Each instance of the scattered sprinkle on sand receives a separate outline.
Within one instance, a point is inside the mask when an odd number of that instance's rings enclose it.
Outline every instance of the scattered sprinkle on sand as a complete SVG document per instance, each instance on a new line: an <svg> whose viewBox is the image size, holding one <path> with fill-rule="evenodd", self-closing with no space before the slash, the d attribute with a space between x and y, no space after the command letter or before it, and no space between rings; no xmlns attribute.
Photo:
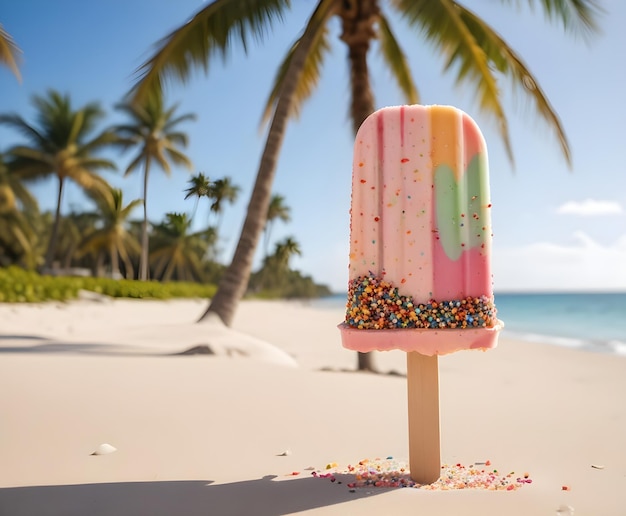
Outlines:
<svg viewBox="0 0 626 516"><path fill-rule="evenodd" d="M355 481L347 483L348 488L353 489L365 487L396 488L418 488L426 490L441 490L474 489L498 491L513 491L533 482L528 473L518 474L514 472L502 472L492 466L491 461L478 462L465 466L459 463L451 465L447 464L443 465L440 478L434 483L427 485L420 485L411 479L407 461L397 460L392 457L387 458L365 459L360 461L355 465L349 465L342 467L335 463L329 463L324 471L313 471L312 476L329 479L332 483L336 481L336 475L352 475Z"/></svg>

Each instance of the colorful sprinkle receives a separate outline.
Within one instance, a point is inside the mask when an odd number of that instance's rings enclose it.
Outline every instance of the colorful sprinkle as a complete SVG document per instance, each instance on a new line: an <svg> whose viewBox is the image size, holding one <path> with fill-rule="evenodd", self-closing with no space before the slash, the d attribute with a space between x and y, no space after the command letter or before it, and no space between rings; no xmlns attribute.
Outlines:
<svg viewBox="0 0 626 516"><path fill-rule="evenodd" d="M484 490L513 491L533 482L526 472L523 477L516 477L513 471L506 475L501 475L495 471L489 471L480 467L478 462L467 466L458 463L454 465L443 465L440 478L434 483L427 485L422 485L413 481L410 477L408 465L401 461L396 461L391 457L384 459L377 458L372 460L366 459L359 461L358 466L336 467L332 472L324 474L317 472L311 472L315 478L329 478L333 483L336 479L335 475L346 474L354 476L354 480L346 484L349 489L378 487L383 488L417 488L428 490L477 489ZM564 490L569 490L568 486L563 486Z"/></svg>
<svg viewBox="0 0 626 516"><path fill-rule="evenodd" d="M400 295L397 287L380 277L371 274L351 280L348 291L348 299L346 307L346 324L358 329L386 329L409 328L456 329L492 327L496 324L496 310L493 299L487 296L469 297L463 299L438 301L432 299L426 303L414 303L412 297Z"/></svg>

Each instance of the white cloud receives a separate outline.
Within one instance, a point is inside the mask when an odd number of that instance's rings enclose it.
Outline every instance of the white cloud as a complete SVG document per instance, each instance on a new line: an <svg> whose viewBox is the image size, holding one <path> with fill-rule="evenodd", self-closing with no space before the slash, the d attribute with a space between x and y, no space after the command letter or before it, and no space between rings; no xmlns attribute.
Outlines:
<svg viewBox="0 0 626 516"><path fill-rule="evenodd" d="M541 242L522 247L498 249L494 248L493 258L494 262L494 283L496 291L512 290L532 291L555 290L565 291L598 290L626 290L626 235L622 236L610 245L605 246L600 244L583 232L577 232L573 235L575 242L571 245Z"/></svg>
<svg viewBox="0 0 626 516"><path fill-rule="evenodd" d="M581 201L569 201L559 206L556 210L558 214L570 214L584 216L611 215L616 214L620 214L624 212L621 204L615 201L588 199Z"/></svg>

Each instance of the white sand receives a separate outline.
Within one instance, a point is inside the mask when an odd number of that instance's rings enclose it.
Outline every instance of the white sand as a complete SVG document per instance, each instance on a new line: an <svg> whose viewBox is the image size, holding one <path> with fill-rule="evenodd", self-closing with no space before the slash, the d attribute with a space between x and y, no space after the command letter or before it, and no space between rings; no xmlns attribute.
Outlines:
<svg viewBox="0 0 626 516"><path fill-rule="evenodd" d="M346 372L356 365L356 354L342 349L336 326L343 317L342 310L315 309L300 303L248 301L241 304L232 331L215 322L195 324L207 301L84 301L67 304L0 305L0 516L41 515L275 515L305 512L310 514L443 515L555 515L560 507L572 507L574 516L624 516L626 507L626 358L501 339L499 349L487 352L463 352L440 358L442 460L450 464L489 460L500 471L528 472L533 482L511 493L480 490L428 491L415 489L347 488L352 477L337 477L337 482L312 477L310 468L323 470L327 463L356 464L360 459L391 456L405 460L408 455L406 381L403 376ZM383 371L405 372L405 355L399 351L376 355L376 365ZM194 346L209 346L216 355L174 355ZM116 447L114 454L90 455L104 442Z"/></svg>

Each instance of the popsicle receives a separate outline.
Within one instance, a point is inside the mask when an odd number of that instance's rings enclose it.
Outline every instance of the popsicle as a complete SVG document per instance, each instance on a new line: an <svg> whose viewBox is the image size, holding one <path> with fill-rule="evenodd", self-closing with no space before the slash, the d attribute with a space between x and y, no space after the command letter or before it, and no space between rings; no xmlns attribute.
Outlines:
<svg viewBox="0 0 626 516"><path fill-rule="evenodd" d="M339 325L344 348L364 352L397 349L406 351L409 412L409 459L412 479L420 483L432 483L439 477L440 467L438 372L437 356L465 349L487 349L495 347L502 324L497 318L493 294L491 266L491 244L492 236L486 143L477 125L467 114L454 107L413 105L382 108L368 117L357 132L354 149L350 235L349 288L345 322Z"/></svg>

